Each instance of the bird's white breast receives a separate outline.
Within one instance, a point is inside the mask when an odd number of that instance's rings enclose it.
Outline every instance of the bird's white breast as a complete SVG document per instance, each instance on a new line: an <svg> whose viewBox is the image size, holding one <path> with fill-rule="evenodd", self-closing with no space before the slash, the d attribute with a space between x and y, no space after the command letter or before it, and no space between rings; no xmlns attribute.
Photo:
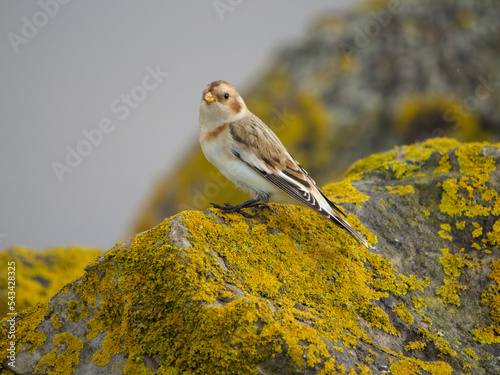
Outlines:
<svg viewBox="0 0 500 375"><path fill-rule="evenodd" d="M234 183L238 185L253 185L252 181L258 178L263 178L230 152L229 147L229 143L225 142L223 137L218 137L210 141L201 142L201 146L207 160L211 163L226 177Z"/></svg>
<svg viewBox="0 0 500 375"><path fill-rule="evenodd" d="M242 190L248 193L253 197L257 196L259 191L267 193L270 197L270 200L281 203L289 203L290 199L283 191L267 180L257 172L231 153L229 148L230 144L225 137L220 136L208 141L202 141L204 134L200 132L200 142L202 150L207 160L217 168L222 174L236 185Z"/></svg>

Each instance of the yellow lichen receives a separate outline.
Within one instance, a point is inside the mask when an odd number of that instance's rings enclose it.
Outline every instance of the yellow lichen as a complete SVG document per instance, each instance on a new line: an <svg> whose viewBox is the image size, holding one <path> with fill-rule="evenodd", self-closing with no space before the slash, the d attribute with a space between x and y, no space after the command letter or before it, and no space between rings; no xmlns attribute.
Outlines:
<svg viewBox="0 0 500 375"><path fill-rule="evenodd" d="M498 247L500 246L500 219L493 224L492 231L487 233L488 242L491 246Z"/></svg>
<svg viewBox="0 0 500 375"><path fill-rule="evenodd" d="M395 194L404 195L410 193L414 193L414 187L410 185L406 185L408 186L386 186L386 189L390 192L388 193Z"/></svg>
<svg viewBox="0 0 500 375"><path fill-rule="evenodd" d="M354 187L349 179L345 179L341 181L336 183L326 185L322 190L333 202L338 203L350 202L355 203L359 206L361 206L362 202L368 200L370 197L360 192Z"/></svg>
<svg viewBox="0 0 500 375"><path fill-rule="evenodd" d="M476 328L472 330L472 332L474 339L475 340L481 343L492 344L496 343L500 343L500 329L499 331L496 327L490 326L488 327Z"/></svg>
<svg viewBox="0 0 500 375"><path fill-rule="evenodd" d="M444 285L440 286L435 292L436 295L440 296L439 300L443 303L447 303L452 304L456 306L460 306L460 299L459 295L463 290L468 289L459 283L453 275L451 278L443 278Z"/></svg>
<svg viewBox="0 0 500 375"><path fill-rule="evenodd" d="M414 317L413 316L406 308L404 303L400 303L393 308L393 310L399 317L402 321L408 325L412 325L414 321Z"/></svg>
<svg viewBox="0 0 500 375"><path fill-rule="evenodd" d="M59 313L55 313L50 319L51 322L54 328L57 330L61 327L61 323L59 321Z"/></svg>
<svg viewBox="0 0 500 375"><path fill-rule="evenodd" d="M429 157L431 153L437 151L442 152L452 147L457 147L462 144L454 139L442 138L435 138L422 143L415 144L410 146L404 146L394 151L372 155L353 164L349 169L345 176L351 179L360 179L365 171L380 169L392 172L397 179L401 179L412 176L421 167L415 163L424 160ZM400 161L402 158L406 162Z"/></svg>
<svg viewBox="0 0 500 375"><path fill-rule="evenodd" d="M404 359L402 360L397 362L391 365L390 370L391 368L391 373L392 373L396 375L421 375L421 373L418 368L419 368L417 364L413 362L412 362L408 359Z"/></svg>
<svg viewBox="0 0 500 375"><path fill-rule="evenodd" d="M428 372L432 375L452 375L453 373L452 367L447 363L442 361L434 361L426 362L418 360L417 359L417 363L419 363L422 369ZM398 374L393 374L396 375Z"/></svg>
<svg viewBox="0 0 500 375"><path fill-rule="evenodd" d="M443 355L448 355L452 357L457 357L457 353L451 348L450 343L443 338L443 332L434 333L430 331L423 327L420 327L417 331L417 333L428 339L430 341L434 343L437 350Z"/></svg>
<svg viewBox="0 0 500 375"><path fill-rule="evenodd" d="M398 155L398 151L390 151L390 152L375 154L363 159L356 162L349 168L345 175L347 177L361 179L363 172L370 170L376 169L380 169L384 168L394 160Z"/></svg>
<svg viewBox="0 0 500 375"><path fill-rule="evenodd" d="M482 203L480 197L475 194L475 192L482 192L487 189L485 186L489 179L489 174L480 174L473 177L463 176L460 180L454 179L449 179L443 182L443 194L440 206L441 211L451 216L461 216L463 215L468 217L483 216L488 216L491 212L492 208L488 205Z"/></svg>
<svg viewBox="0 0 500 375"><path fill-rule="evenodd" d="M452 238L447 232L451 231L451 228L449 224L443 224L440 226L441 230L437 232L441 237L450 241L452 241Z"/></svg>
<svg viewBox="0 0 500 375"><path fill-rule="evenodd" d="M451 275L456 277L460 276L461 272L460 269L464 267L465 265L464 259L459 255L454 255L450 254L448 249L446 248L440 250L443 256L439 258L442 265L444 271L446 275Z"/></svg>
<svg viewBox="0 0 500 375"><path fill-rule="evenodd" d="M424 298L420 297L412 297L412 301L413 303L415 308L418 309L421 307L427 307L427 302Z"/></svg>
<svg viewBox="0 0 500 375"><path fill-rule="evenodd" d="M472 233L473 238L481 237L483 229L477 222L472 222L472 226L473 224L474 228L476 228Z"/></svg>
<svg viewBox="0 0 500 375"><path fill-rule="evenodd" d="M404 358L390 366L391 373L394 375L419 375L423 374L418 370L421 369L427 372L432 375L452 375L453 370L449 364L445 362L441 361L427 362L414 358Z"/></svg>
<svg viewBox="0 0 500 375"><path fill-rule="evenodd" d="M335 357L331 357L330 359L325 362L323 369L321 369L318 373L318 375L344 375L345 371L344 368L340 369L336 364Z"/></svg>
<svg viewBox="0 0 500 375"><path fill-rule="evenodd" d="M146 367L145 367L143 363L134 363L129 361L124 367L123 370L123 375L154 375L155 373L151 371ZM167 371L164 373L168 375L171 374L173 375L178 373L174 370L171 371L171 372L167 370Z"/></svg>
<svg viewBox="0 0 500 375"><path fill-rule="evenodd" d="M408 342L408 344L403 348L407 351L417 350L422 351L426 348L426 344L422 342L418 341L410 341L412 342Z"/></svg>
<svg viewBox="0 0 500 375"><path fill-rule="evenodd" d="M262 231L255 232L256 228L254 230L254 235L251 242L256 244L252 245L252 249L253 247L252 256L247 260L253 262L259 259L268 259L265 263L262 264L266 266L260 269L261 272L280 272L281 276L277 279L278 283L268 283L266 290L266 296L275 296L275 298L281 294L277 291L283 287L282 282L286 279L286 289L295 290L301 290L305 293L315 295L319 292L307 292L308 287L304 288L304 286L313 285L321 285L316 282L308 281L308 278L304 279L295 279L290 276L287 277L291 269L295 269L302 264L307 264L303 257L308 254L301 253L291 256L288 251L284 252L284 249L296 250L296 246L291 246L291 247L280 245L283 250L279 250L282 253L281 260L286 262L278 268L279 262L278 263L274 261L269 264L269 259L274 259L274 257L264 255L259 252L266 249L259 245L261 242L256 234L266 234L266 228L262 226ZM360 312L370 323L384 329L388 329L391 333L393 329L389 328L387 319L385 313L376 307L359 300L357 304ZM280 207L281 212L280 215L271 215L271 221L268 225L273 228L275 225L273 222L276 218L280 218L280 225L276 225L276 227L282 230L285 229L285 233L288 233L287 226L293 223L292 218L304 215L310 215L309 211L301 209L297 207ZM261 287L262 280L267 280L271 281L277 278L268 274L264 274L254 275L250 274L242 280L243 284L244 285L251 290L262 290L262 285ZM330 319L326 320L322 318L315 323L319 328L327 324L324 328L328 328L328 337L331 337L332 341L338 341L341 336L335 336L342 328L342 324L331 324ZM341 257L336 261L337 256L333 254L329 254L334 256L323 266L328 267L324 272L325 276L332 272L327 270L333 266L337 269L334 273L340 273L333 279L339 281L344 278L343 274L350 269L336 268L341 265L336 262L341 261ZM237 254L229 255L233 253L226 251L225 252L226 262L233 264L237 264L247 270L252 269L248 267L243 266L247 262L243 259L231 261L231 258ZM312 228L305 228L302 226L293 224L291 233L294 236L300 233L295 233L296 229L302 232L311 230L315 230ZM346 345L350 346L355 344L357 340L351 340L355 337L348 335L342 339ZM326 245L319 242L309 249L314 250L316 254L316 262L318 254L316 253ZM336 292L339 296L344 295L344 297L350 298L349 296L350 292L342 292L338 289L342 284L338 284L335 282L337 290ZM328 308L332 317L341 312L332 306ZM302 361L301 359L303 349L297 347L297 360ZM358 278L361 276L363 271L360 270L361 273L356 275L351 282L357 283L356 280L362 281ZM367 257L375 259L377 257L372 257L363 251L363 258ZM297 215L292 212L296 210L302 210L302 215ZM301 287L297 288L293 287L295 282L300 283ZM218 244L221 238L220 228L218 231ZM203 224L202 226L204 230L208 227L211 227L207 224ZM279 243L274 241L270 243L268 238L265 242L270 244ZM237 222L231 222L234 227L240 220ZM326 228L316 232L317 233L322 233ZM194 240L199 238L199 232L198 235L194 236ZM245 242L239 241L240 245L245 245ZM305 273L313 277L314 275L309 272ZM225 246L225 249L232 248L232 246ZM323 299L327 298L322 291ZM289 303L280 302L284 305L288 305ZM280 268L284 266L286 268L281 271ZM280 300L286 297L282 294ZM327 222L321 222L323 224L328 225ZM330 241L335 238L330 236ZM319 316L325 316L322 312ZM361 288L365 288L360 284L359 284ZM246 232L243 228L243 233ZM280 241L287 239L283 238ZM319 313L316 311L315 315ZM235 240L231 240L232 243Z"/></svg>
<svg viewBox="0 0 500 375"><path fill-rule="evenodd" d="M420 315L423 321L428 324L432 324L432 320L427 316L425 314L422 310L414 308L413 311Z"/></svg>
<svg viewBox="0 0 500 375"><path fill-rule="evenodd" d="M83 348L82 340L76 337L72 334L68 332L57 334L55 334L52 344L58 348L62 347L62 351L57 349L53 349L48 353L44 355L38 363L35 369L35 374L60 375L69 375L74 373L74 368L79 362L79 358L80 352Z"/></svg>
<svg viewBox="0 0 500 375"><path fill-rule="evenodd" d="M87 308L86 305L81 305L79 302L70 300L68 303L67 315L69 320L75 322L81 319L85 318L89 316L89 313Z"/></svg>
<svg viewBox="0 0 500 375"><path fill-rule="evenodd" d="M482 343L500 343L500 260L495 259L490 262L490 267L491 271L488 275L497 285L491 285L482 293L481 297L482 303L489 307L489 313L493 323L487 327L476 328L472 330L473 335L475 340Z"/></svg>
<svg viewBox="0 0 500 375"><path fill-rule="evenodd" d="M472 243L471 246L473 248L479 251L483 250L482 249L481 245L480 245L476 243Z"/></svg>
<svg viewBox="0 0 500 375"><path fill-rule="evenodd" d="M356 363L357 369L358 367L359 372L354 372L355 375L372 375L372 373L370 369L366 366L358 363L357 365Z"/></svg>
<svg viewBox="0 0 500 375"><path fill-rule="evenodd" d="M424 288L428 286L430 282L430 278L426 278L423 280L419 282L417 279L417 275L413 275L407 276L400 274L399 277L402 281L407 289L411 292L415 290L418 290L423 293L424 292Z"/></svg>
<svg viewBox="0 0 500 375"><path fill-rule="evenodd" d="M414 174L414 172L420 169L420 166L414 165L409 164L404 162L394 161L394 162L388 165L384 168L394 173L395 178L399 179L403 179L409 177Z"/></svg>
<svg viewBox="0 0 500 375"><path fill-rule="evenodd" d="M434 174L441 173L446 173L450 171L451 170L451 166L449 156L446 150L441 153L442 156L438 166L433 172Z"/></svg>
<svg viewBox="0 0 500 375"><path fill-rule="evenodd" d="M466 175L473 176L477 175L479 173L487 173L492 172L496 170L495 162L492 156L485 157L481 155L482 151L484 147L491 144L485 143L471 143L469 144L460 146L455 152L456 155L461 168L461 172Z"/></svg>
<svg viewBox="0 0 500 375"><path fill-rule="evenodd" d="M473 359L475 360L479 360L479 359L475 352L472 348L467 348L462 352L468 356Z"/></svg>
<svg viewBox="0 0 500 375"><path fill-rule="evenodd" d="M27 348L30 353L31 353L46 342L46 336L44 331L36 331L36 328L43 322L46 315L50 314L50 310L47 303L39 303L34 306L27 309L18 314L15 318L16 322L16 336L18 339L16 347L16 354L21 348L21 344ZM7 355L7 349L10 344L10 340L0 340L0 364L4 361ZM6 337L7 332L3 325L0 325L0 334L3 334L2 337Z"/></svg>
<svg viewBox="0 0 500 375"><path fill-rule="evenodd" d="M107 332L106 336L102 345L102 349L97 351L93 355L93 360L96 365L101 366L106 366L110 361L111 355L116 354L123 352L123 348L120 342L121 337L119 330L111 330Z"/></svg>

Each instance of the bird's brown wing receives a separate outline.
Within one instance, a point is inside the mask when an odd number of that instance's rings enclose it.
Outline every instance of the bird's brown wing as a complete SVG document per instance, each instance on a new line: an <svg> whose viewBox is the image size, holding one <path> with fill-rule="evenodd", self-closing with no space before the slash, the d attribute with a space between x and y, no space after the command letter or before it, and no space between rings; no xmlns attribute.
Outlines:
<svg viewBox="0 0 500 375"><path fill-rule="evenodd" d="M230 124L229 131L232 137L231 152L264 177L300 203L326 216L334 212L346 217L344 212L327 198L316 185L314 181L293 157L289 153L275 134L259 119L255 115Z"/></svg>

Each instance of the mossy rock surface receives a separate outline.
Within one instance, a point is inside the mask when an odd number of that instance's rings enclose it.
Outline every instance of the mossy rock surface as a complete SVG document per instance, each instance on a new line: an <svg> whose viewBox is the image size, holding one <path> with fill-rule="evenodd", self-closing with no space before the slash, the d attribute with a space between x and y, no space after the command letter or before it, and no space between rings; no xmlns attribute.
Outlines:
<svg viewBox="0 0 500 375"><path fill-rule="evenodd" d="M462 144L452 139L436 139L371 156L354 164L342 181L324 186L325 194L345 208L353 225L365 236L372 247L364 249L342 231L309 209L288 205L271 205L269 209L248 210L256 216L250 220L236 213L223 215L216 210L182 212L116 246L89 264L83 277L67 285L49 301L22 312L16 319L16 367L9 367L6 351L7 340L0 341L0 357L4 367L16 374L388 374L486 374L500 374L500 263L499 259L500 227L500 179L499 175L500 145L481 143ZM8 334L9 321L0 323L1 336Z"/></svg>

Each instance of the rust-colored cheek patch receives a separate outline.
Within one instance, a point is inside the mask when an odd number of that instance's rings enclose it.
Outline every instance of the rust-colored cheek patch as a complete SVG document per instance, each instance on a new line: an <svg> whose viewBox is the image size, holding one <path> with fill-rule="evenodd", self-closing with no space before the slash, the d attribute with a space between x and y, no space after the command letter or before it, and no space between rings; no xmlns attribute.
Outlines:
<svg viewBox="0 0 500 375"><path fill-rule="evenodd" d="M237 100L233 100L229 105L231 109L232 109L234 113L238 113L242 110L242 106L240 102Z"/></svg>

